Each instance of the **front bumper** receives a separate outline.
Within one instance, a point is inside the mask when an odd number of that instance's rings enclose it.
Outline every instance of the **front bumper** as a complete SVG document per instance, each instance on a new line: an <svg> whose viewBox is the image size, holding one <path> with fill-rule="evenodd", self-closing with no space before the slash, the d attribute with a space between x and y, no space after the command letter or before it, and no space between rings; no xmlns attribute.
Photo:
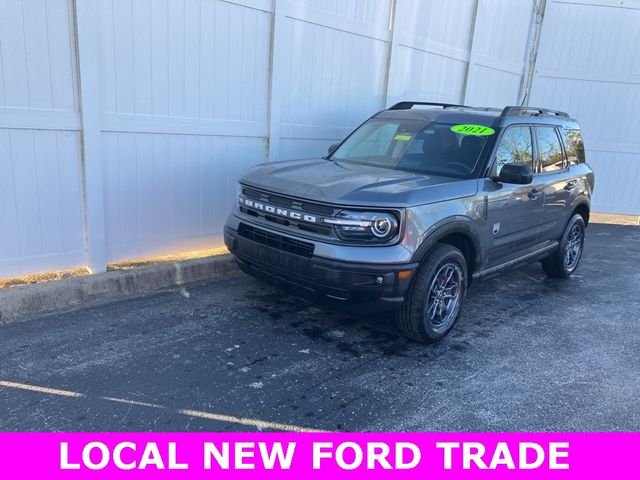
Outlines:
<svg viewBox="0 0 640 480"><path fill-rule="evenodd" d="M377 311L397 310L403 302L414 273L417 268L418 263L385 264L376 263L376 252L380 247L371 247L371 262L367 263L336 260L315 256L305 256L305 252L292 242L300 242L295 239L280 235L272 235L267 242L266 237L250 238L229 226L224 227L224 240L227 247L235 257L241 269L251 275L279 286L295 295L302 296L321 303L326 303L353 313L366 314Z"/></svg>

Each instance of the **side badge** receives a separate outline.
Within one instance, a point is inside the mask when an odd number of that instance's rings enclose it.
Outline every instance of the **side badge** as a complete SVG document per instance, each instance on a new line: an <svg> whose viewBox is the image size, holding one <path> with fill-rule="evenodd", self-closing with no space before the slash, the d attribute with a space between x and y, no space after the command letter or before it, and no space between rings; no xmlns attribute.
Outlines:
<svg viewBox="0 0 640 480"><path fill-rule="evenodd" d="M501 224L499 223L497 223L493 225L493 228L492 233L495 235L497 235L499 232Z"/></svg>

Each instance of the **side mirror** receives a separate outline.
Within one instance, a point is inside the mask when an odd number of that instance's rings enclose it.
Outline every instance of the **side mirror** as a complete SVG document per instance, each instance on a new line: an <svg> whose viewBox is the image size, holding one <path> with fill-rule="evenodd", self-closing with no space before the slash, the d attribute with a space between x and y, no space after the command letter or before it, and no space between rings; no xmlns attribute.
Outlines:
<svg viewBox="0 0 640 480"><path fill-rule="evenodd" d="M503 165L497 178L498 182L512 184L522 184L524 185L532 183L533 177L533 172L529 166L511 163Z"/></svg>
<svg viewBox="0 0 640 480"><path fill-rule="evenodd" d="M337 149L341 142L337 142L329 146L328 151L328 155L330 155Z"/></svg>

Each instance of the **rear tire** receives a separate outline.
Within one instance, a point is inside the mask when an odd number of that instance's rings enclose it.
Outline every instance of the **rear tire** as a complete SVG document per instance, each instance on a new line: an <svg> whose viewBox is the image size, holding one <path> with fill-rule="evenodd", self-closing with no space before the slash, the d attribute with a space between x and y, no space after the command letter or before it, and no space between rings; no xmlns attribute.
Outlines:
<svg viewBox="0 0 640 480"><path fill-rule="evenodd" d="M448 333L455 324L460 314L467 287L467 267L465 258L461 251L451 245L443 244L436 244L418 269L408 295L397 317L398 324L404 335L411 339L424 343L432 343L440 340Z"/></svg>
<svg viewBox="0 0 640 480"><path fill-rule="evenodd" d="M586 228L584 220L580 214L574 214L567 225L559 246L550 256L541 262L544 271L550 278L567 278L573 274L578 266L583 252L585 232Z"/></svg>

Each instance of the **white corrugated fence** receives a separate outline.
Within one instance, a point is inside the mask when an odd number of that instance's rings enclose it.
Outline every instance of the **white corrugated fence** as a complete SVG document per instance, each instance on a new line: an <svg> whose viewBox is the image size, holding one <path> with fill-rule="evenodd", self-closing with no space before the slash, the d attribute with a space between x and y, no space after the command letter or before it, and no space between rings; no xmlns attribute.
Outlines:
<svg viewBox="0 0 640 480"><path fill-rule="evenodd" d="M249 166L258 162L319 155L372 113L400 100L430 100L494 106L519 103L527 92L528 103L571 111L583 124L589 159L598 174L594 210L640 214L640 146L635 137L640 117L634 114L640 107L640 2L599 0L295 0L0 0L0 277L88 265L95 271L103 271L109 261L219 246L225 217L235 199L237 177Z"/></svg>

